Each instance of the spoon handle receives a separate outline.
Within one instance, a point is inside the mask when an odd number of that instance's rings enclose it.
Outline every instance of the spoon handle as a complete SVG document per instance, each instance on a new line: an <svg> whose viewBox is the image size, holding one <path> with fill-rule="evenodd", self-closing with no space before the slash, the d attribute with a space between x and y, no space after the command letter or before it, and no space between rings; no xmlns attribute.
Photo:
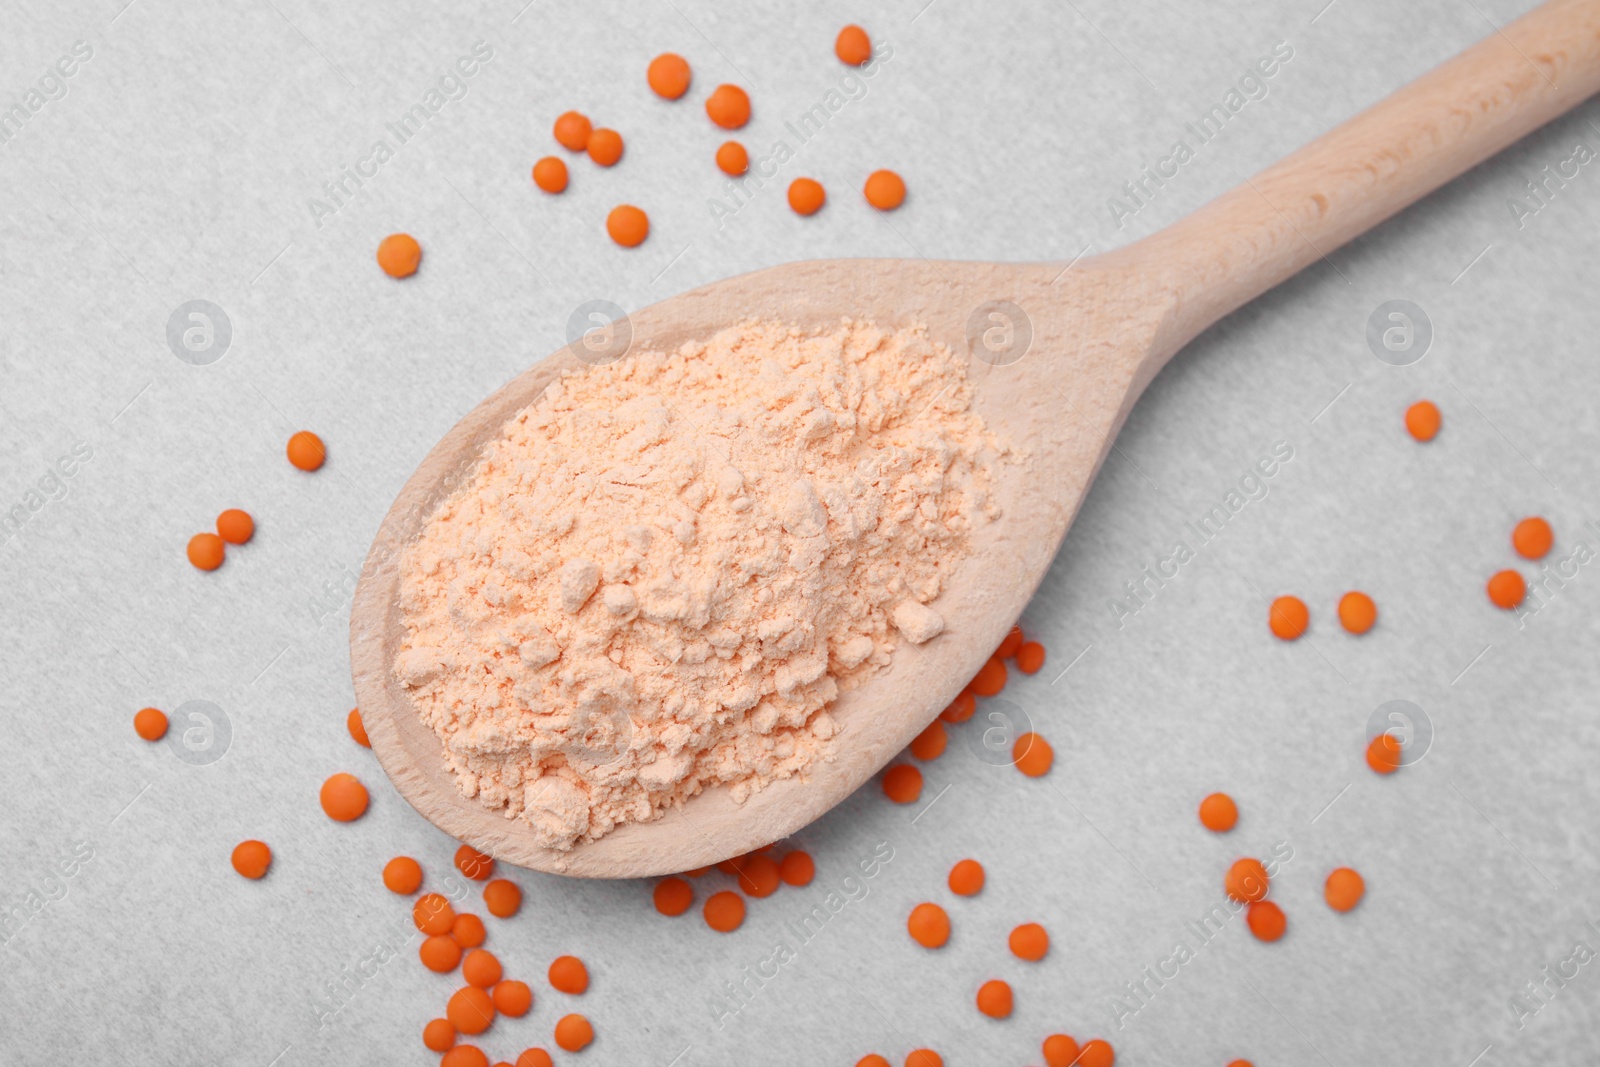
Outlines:
<svg viewBox="0 0 1600 1067"><path fill-rule="evenodd" d="M1169 287L1176 302L1144 368L1150 376L1180 347L1213 323L1540 126L1600 92L1600 0L1551 0L1173 225L1107 257L1110 261L1125 256L1144 267L1160 263L1156 281ZM1557 164L1572 152L1551 157Z"/></svg>

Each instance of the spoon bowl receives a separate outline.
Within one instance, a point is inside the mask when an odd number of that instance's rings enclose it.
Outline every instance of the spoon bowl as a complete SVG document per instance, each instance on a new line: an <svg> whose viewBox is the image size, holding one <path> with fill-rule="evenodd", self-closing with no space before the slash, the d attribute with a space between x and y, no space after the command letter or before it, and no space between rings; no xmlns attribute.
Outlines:
<svg viewBox="0 0 1600 1067"><path fill-rule="evenodd" d="M351 614L351 657L356 694L372 747L393 783L414 807L451 836L512 864L581 877L644 877L703 867L779 840L823 814L875 774L953 701L998 645L1038 586L1132 405L1168 358L1213 322L1600 89L1600 5L1588 0L1553 0L1171 227L1121 250L1068 262L1032 265L879 259L814 261L773 267L696 289L642 309L614 324L598 350L578 341L530 368L475 407L440 441L405 484L379 530L361 575ZM1027 453L1025 463L997 465L993 492L1003 517L974 531L969 555L954 569L936 603L947 629L924 647L901 641L889 666L828 708L840 730L830 759L735 802L723 786L709 789L653 821L625 823L600 839L559 852L537 844L528 826L461 794L434 732L420 717L392 669L403 635L399 561L438 505L457 489L510 418L537 400L550 382L568 371L591 372L644 350L668 351L742 320L766 318L816 330L833 329L844 316L888 328L923 325L931 339L967 357L975 410L998 436ZM997 739L1002 761L1009 760L1010 735Z"/></svg>
<svg viewBox="0 0 1600 1067"><path fill-rule="evenodd" d="M352 659L358 698L372 748L403 795L451 835L512 864L587 876L646 875L693 869L782 838L817 817L875 773L957 696L1002 639L1041 579L1134 396L1132 376L1156 333L1151 301L1134 299L1133 277L1090 261L1069 265L998 265L862 259L787 264L740 276L665 300L612 325L610 338L632 337L624 353L602 343L600 358L580 340L533 366L480 404L442 439L403 488L379 532L362 574L352 614ZM996 465L992 492L1006 518L975 532L972 553L956 567L936 604L947 621L945 632L925 647L902 642L889 667L829 706L840 733L831 761L815 764L804 774L771 783L738 805L724 788L710 789L651 823L624 823L602 838L564 852L534 844L524 825L461 795L433 730L417 714L391 667L404 635L399 589L402 553L513 416L537 400L550 382L572 370L595 373L642 350L669 351L744 318L769 319L824 331L836 327L843 310L883 327L925 325L930 339L972 356L968 368L976 412L1028 449L1027 463ZM1070 325L1122 301L1127 309L1116 329L1073 336Z"/></svg>

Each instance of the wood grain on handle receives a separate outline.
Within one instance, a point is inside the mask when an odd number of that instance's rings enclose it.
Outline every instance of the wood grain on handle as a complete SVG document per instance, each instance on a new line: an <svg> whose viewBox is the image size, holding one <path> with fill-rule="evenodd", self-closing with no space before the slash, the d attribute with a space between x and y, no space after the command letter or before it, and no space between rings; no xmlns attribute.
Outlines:
<svg viewBox="0 0 1600 1067"><path fill-rule="evenodd" d="M1208 326L1492 155L1600 91L1600 0L1551 0L1175 224L1106 258L1164 262L1178 304L1152 354L1151 376L1170 355Z"/></svg>

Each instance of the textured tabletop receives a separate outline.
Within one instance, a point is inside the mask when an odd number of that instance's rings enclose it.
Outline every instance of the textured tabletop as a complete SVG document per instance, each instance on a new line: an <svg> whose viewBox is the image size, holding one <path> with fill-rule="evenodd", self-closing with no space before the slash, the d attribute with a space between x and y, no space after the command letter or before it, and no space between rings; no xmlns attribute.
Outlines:
<svg viewBox="0 0 1600 1067"><path fill-rule="evenodd" d="M446 429L489 391L566 341L569 318L591 300L633 309L700 284L784 260L845 256L1067 261L1153 232L1524 12L1527 0L1244 0L768 2L479 0L459 4L9 0L0 9L0 940L0 1063L317 1065L436 1062L419 1038L458 981L422 968L407 905L378 880L389 856L416 855L433 885L481 913L477 887L449 877L455 844L414 814L347 732L349 599L370 538L405 477ZM496 1060L549 1041L557 1017L581 1010L599 1036L571 1065L841 1064L927 1045L957 1064L1037 1065L1045 1033L1109 1038L1122 1065L1579 1064L1600 1058L1599 614L1600 328L1593 249L1600 222L1600 107L1591 102L1210 330L1161 373L1129 420L1023 624L1049 648L1047 665L1003 694L1056 748L1054 771L1037 781L979 758L982 718L956 729L916 805L890 804L875 782L794 839L817 858L816 881L758 901L733 935L655 913L649 882L587 883L511 870L527 896L517 918L490 921L488 947L536 992L531 1014L498 1022L482 1043ZM628 154L609 172L575 159L569 192L546 198L528 180L555 115L574 107L624 132ZM723 80L749 87L756 117L742 135L757 160L786 155L767 186L734 198L715 169L703 96ZM1264 945L1222 906L1222 871L1242 855L1273 856L1288 935ZM189 567L182 546L227 506L250 510L258 533L213 574ZM1405 700L1421 759L1382 779L1361 760L1371 723ZM146 745L130 729L135 709L210 706L211 734ZM335 770L356 773L373 793L364 819L336 825L318 809L318 785ZM889 48L871 79L846 80L832 37L853 20ZM645 63L670 49L695 65L690 97L670 105L646 91ZM398 284L372 262L380 237L400 229L422 241L422 271ZM1409 301L1414 347L1380 360L1367 335L1388 302ZM1285 644L1268 635L1265 600L1283 592L1311 605L1309 637ZM910 941L904 919L924 899L947 907L956 932L936 954ZM1514 557L1508 531L1529 513L1550 518L1557 546L1541 565ZM604 213L621 201L647 208L654 232L634 251L605 239ZM1540 584L1527 612L1490 606L1484 580L1512 565ZM907 177L906 206L879 218L856 192L878 166ZM1344 864L1366 875L1366 900L1344 916L1322 903L1325 873ZM1381 621L1361 639L1339 630L1333 606L1352 587L1375 597ZM550 990L544 968L561 952L585 958L594 982L581 999ZM305 427L328 442L329 463L312 477L287 466L284 439ZM1201 829L1194 807L1217 788L1239 800L1240 825L1225 837ZM266 839L277 858L262 882L236 877L227 857L243 838ZM789 212L782 187L802 174L825 182L831 202L809 220ZM1442 408L1445 428L1425 447L1404 434L1405 406L1426 395ZM1011 957L1005 935L1025 920L1046 925L1054 947L1039 964ZM1017 991L1008 1021L979 1015L974 991L997 976ZM989 870L981 896L952 897L944 874L965 855ZM791 126L821 102L826 123Z"/></svg>

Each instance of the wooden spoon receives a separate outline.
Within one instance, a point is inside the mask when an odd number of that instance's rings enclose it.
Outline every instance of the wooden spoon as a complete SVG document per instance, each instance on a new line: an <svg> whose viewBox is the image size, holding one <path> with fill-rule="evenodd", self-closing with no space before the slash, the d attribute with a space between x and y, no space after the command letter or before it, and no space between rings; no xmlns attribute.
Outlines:
<svg viewBox="0 0 1600 1067"><path fill-rule="evenodd" d="M597 363L593 350L577 343L532 367L477 406L439 442L403 488L380 528L362 573L351 615L351 650L355 689L373 750L402 795L445 832L503 860L531 868L587 877L647 876L701 867L781 839L828 811L894 757L948 705L992 653L1039 583L1131 406L1169 358L1208 325L1600 90L1600 1L1552 0L1178 223L1119 251L1073 263L1017 264L858 259L786 264L703 287L640 310L616 327L631 332L631 350L668 350L750 316L828 328L847 315L891 326L925 323L932 338L970 354L977 409L997 433L1031 452L1028 469L1001 469L996 490L1005 518L983 531L936 603L949 628L927 646L902 642L889 668L831 709L841 728L833 759L735 804L725 788L711 789L654 822L625 824L598 841L562 853L538 846L525 824L461 796L433 731L423 723L390 668L402 638L398 560L438 503L459 485L508 418L535 401L554 377Z"/></svg>

